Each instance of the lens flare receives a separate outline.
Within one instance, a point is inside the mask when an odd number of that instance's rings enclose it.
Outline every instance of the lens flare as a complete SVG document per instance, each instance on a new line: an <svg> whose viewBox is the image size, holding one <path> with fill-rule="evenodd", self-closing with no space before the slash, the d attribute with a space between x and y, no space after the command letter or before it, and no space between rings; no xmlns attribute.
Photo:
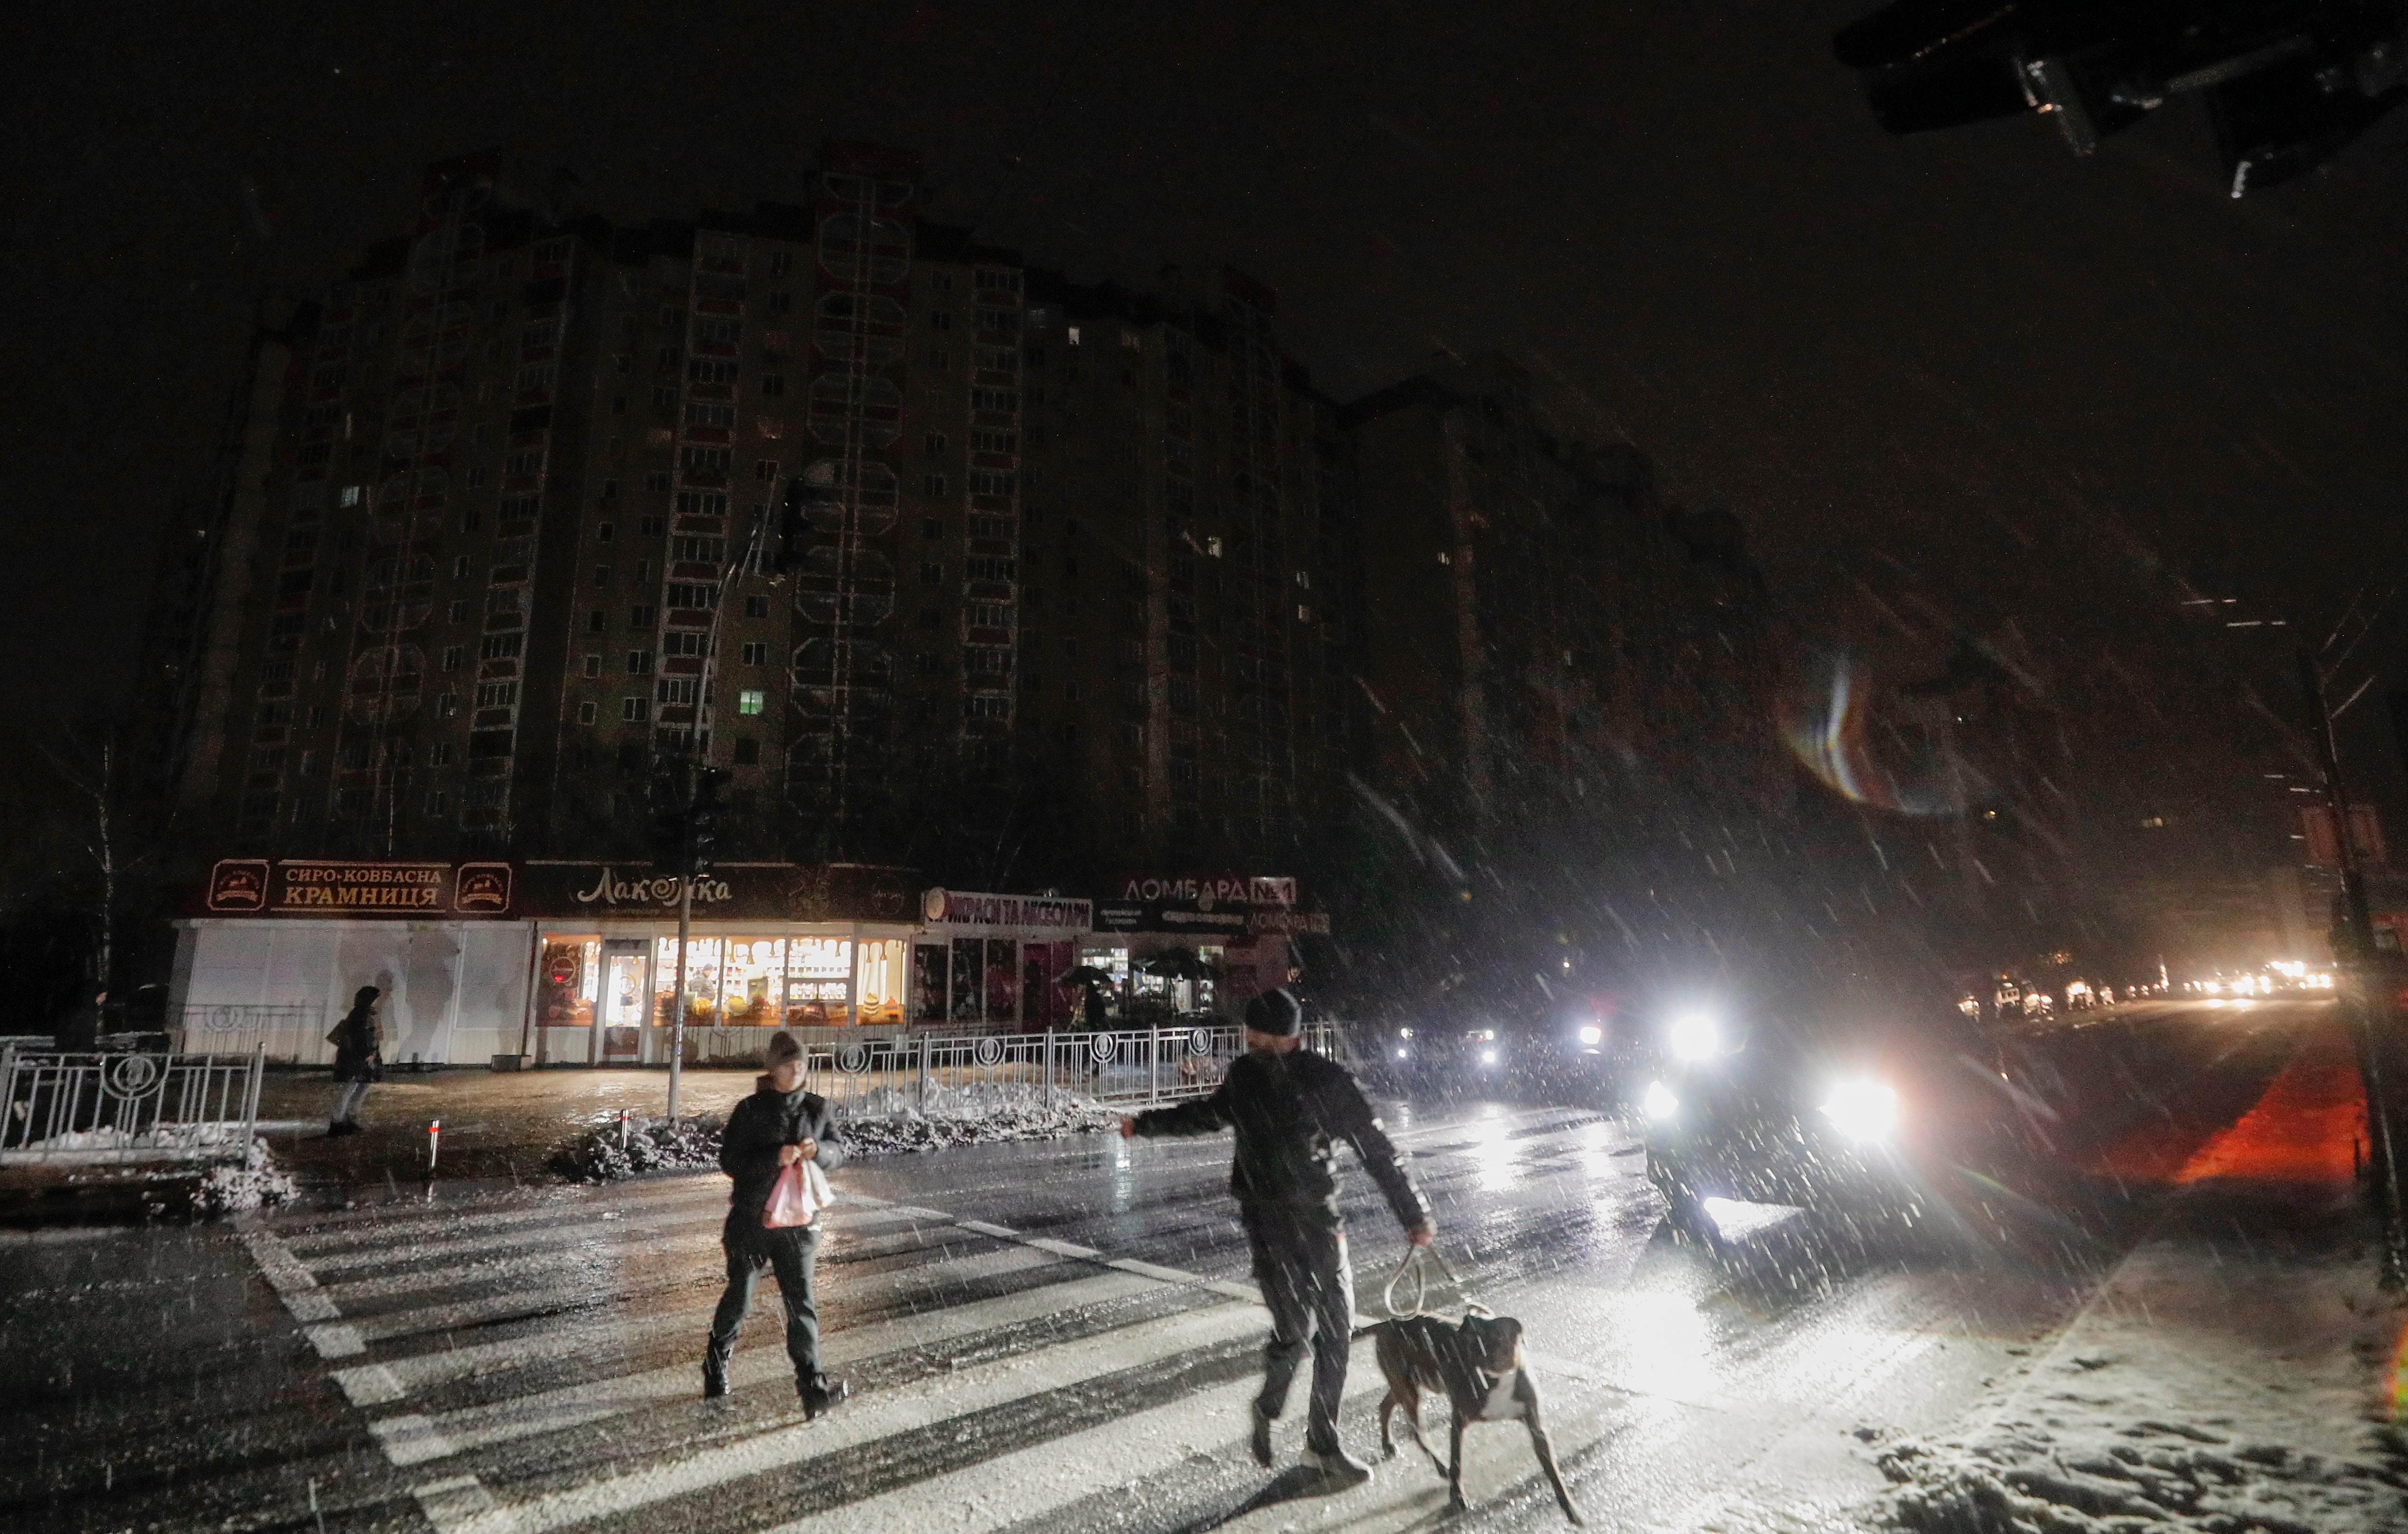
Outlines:
<svg viewBox="0 0 2408 1534"><path fill-rule="evenodd" d="M1833 663L1828 703L1819 711L1793 701L1782 704L1779 734L1794 755L1828 788L1853 802L1910 815L1939 815L1949 810L1938 796L1910 789L1873 758L1870 746L1872 687L1869 677L1856 666L1843 659Z"/></svg>

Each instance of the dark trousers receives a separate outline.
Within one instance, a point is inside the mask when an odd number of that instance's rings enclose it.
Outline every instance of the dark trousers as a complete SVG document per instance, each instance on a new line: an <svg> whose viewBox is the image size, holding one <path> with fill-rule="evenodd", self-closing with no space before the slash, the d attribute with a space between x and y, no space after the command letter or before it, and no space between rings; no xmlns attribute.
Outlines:
<svg viewBox="0 0 2408 1534"><path fill-rule="evenodd" d="M800 1388L816 1388L824 1383L818 1356L818 1323L813 1284L819 1230L816 1226L773 1229L751 1224L749 1228L731 1218L722 1233L727 1266L727 1284L714 1314L709 1340L710 1355L723 1364L733 1353L738 1329L749 1310L755 1286L766 1269L774 1275L786 1312L785 1342Z"/></svg>
<svg viewBox="0 0 2408 1534"><path fill-rule="evenodd" d="M1258 1402L1266 1416L1277 1417L1283 1412L1293 1379L1309 1345L1314 1361L1307 1435L1307 1447L1325 1453L1338 1450L1337 1416L1348 1369L1353 1316L1352 1279L1343 1224L1320 1210L1243 1205L1241 1214L1253 1252L1254 1272L1271 1315L1272 1336L1265 1350L1265 1380Z"/></svg>

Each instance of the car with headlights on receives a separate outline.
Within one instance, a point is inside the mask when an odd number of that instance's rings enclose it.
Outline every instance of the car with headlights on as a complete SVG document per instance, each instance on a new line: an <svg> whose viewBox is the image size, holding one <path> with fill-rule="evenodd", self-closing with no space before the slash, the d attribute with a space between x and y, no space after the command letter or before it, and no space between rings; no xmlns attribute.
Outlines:
<svg viewBox="0 0 2408 1534"><path fill-rule="evenodd" d="M1663 1024L1639 1099L1648 1177L1666 1198L1674 1229L1692 1236L1715 1237L1713 1200L1787 1205L1844 1224L1863 1237L1936 1224L1955 1168L1983 1166L2019 1150L2031 1098L2019 1097L2004 1052L1975 1020L1943 1005L1914 1016L1872 1009L1848 1015L1796 1015L1742 1022L1702 1009L1673 1012Z"/></svg>

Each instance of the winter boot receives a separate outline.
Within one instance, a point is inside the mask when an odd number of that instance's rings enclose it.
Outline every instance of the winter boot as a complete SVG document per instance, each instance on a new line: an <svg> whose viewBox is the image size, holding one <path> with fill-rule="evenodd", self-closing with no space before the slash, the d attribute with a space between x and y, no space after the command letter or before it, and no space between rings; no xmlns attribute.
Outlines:
<svg viewBox="0 0 2408 1534"><path fill-rule="evenodd" d="M1340 1448L1321 1452L1308 1447L1302 1454L1302 1463L1308 1469L1317 1473L1326 1491L1341 1491L1364 1484L1372 1479L1373 1472L1370 1467L1354 1458Z"/></svg>
<svg viewBox="0 0 2408 1534"><path fill-rule="evenodd" d="M848 1398L849 1389L844 1380L824 1377L815 1383L805 1383L799 1389L807 1421L811 1420Z"/></svg>
<svg viewBox="0 0 2408 1534"><path fill-rule="evenodd" d="M1252 1405L1252 1427L1250 1445L1253 1455L1259 1466L1268 1469L1273 1465L1272 1419L1258 1401Z"/></svg>
<svg viewBox="0 0 2408 1534"><path fill-rule="evenodd" d="M715 1345L708 1345L702 1366L703 1395L706 1399L714 1399L725 1397L729 1389L728 1374L729 1355L733 1349L724 1350Z"/></svg>

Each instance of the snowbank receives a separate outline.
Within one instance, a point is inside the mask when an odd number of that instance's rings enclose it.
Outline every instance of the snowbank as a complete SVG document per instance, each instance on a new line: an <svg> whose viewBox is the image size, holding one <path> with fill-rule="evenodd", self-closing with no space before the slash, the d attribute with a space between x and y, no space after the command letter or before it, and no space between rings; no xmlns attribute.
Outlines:
<svg viewBox="0 0 2408 1534"><path fill-rule="evenodd" d="M1056 1139L1115 1129L1120 1112L1089 1100L1055 1095L1051 1102L1040 1087L1006 1085L971 1088L931 1086L924 1108L915 1090L882 1089L841 1111L838 1123L846 1149L855 1156L915 1152L965 1144ZM555 1158L556 1169L580 1182L610 1182L650 1171L716 1168L722 1120L701 1116L673 1124L664 1119L631 1120L624 1141L617 1123L595 1128Z"/></svg>
<svg viewBox="0 0 2408 1534"><path fill-rule="evenodd" d="M205 1213L221 1214L246 1211L292 1202L298 1197L298 1189L292 1176L276 1166L265 1139L254 1138L242 1165L223 1164L211 1168L201 1179L194 1198L195 1208Z"/></svg>
<svg viewBox="0 0 2408 1534"><path fill-rule="evenodd" d="M2408 1306L2379 1290L2372 1226L2351 1183L2351 1140L2362 1132L2362 1107L2346 1051L2304 1049L2256 1109L2191 1158L2164 1225L2128 1256L2053 1347L1949 1439L1889 1441L1878 1461L1899 1489L1872 1521L1928 1534L2342 1534L2408 1529L2408 1441L2394 1424Z"/></svg>

